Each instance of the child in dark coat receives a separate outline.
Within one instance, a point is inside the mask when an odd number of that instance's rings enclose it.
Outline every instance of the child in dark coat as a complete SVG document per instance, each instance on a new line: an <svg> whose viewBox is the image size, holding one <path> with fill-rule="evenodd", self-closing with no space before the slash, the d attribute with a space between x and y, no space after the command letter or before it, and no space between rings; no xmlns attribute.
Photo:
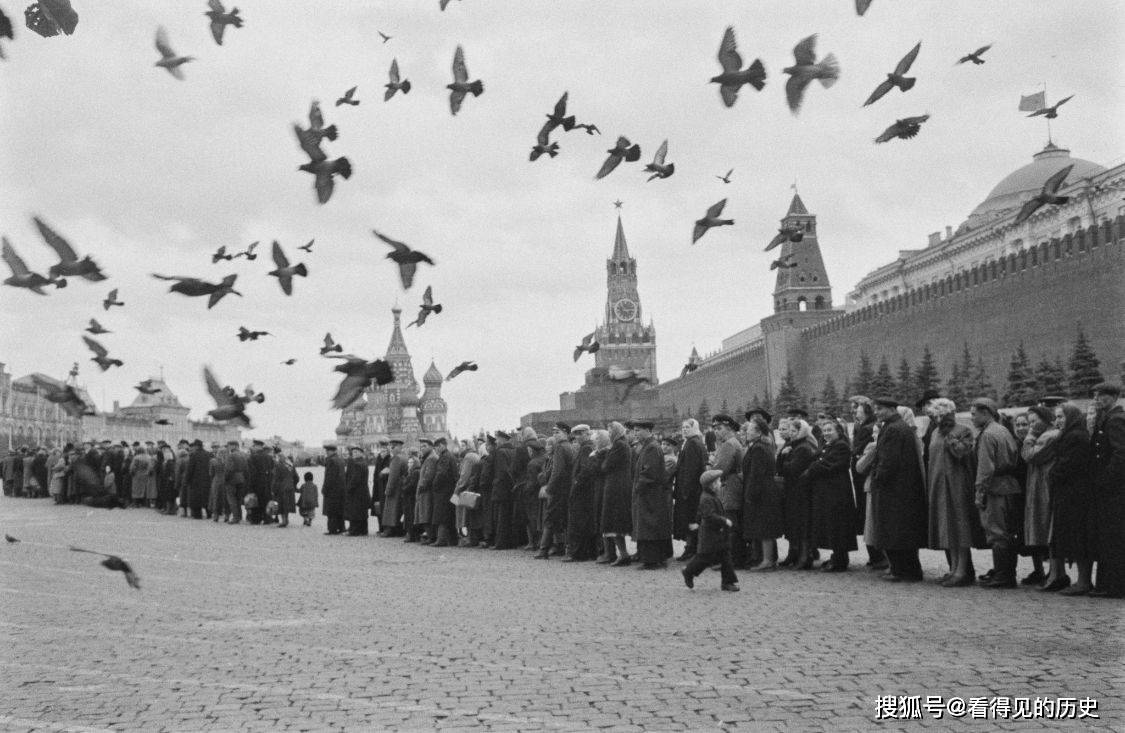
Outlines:
<svg viewBox="0 0 1125 733"><path fill-rule="evenodd" d="M731 520L725 517L722 503L715 492L723 475L721 470L707 470L701 477L702 490L699 505L697 523L688 527L699 530L696 553L681 572L688 588L694 588L694 578L712 565L719 565L721 572L721 591L739 592L738 579L734 571L730 550L729 530L732 525Z"/></svg>
<svg viewBox="0 0 1125 733"><path fill-rule="evenodd" d="M304 481L299 488L299 494L298 509L300 514L303 518L303 526L311 526L312 519L315 517L315 509L319 506L318 497L318 488L313 481L313 474L310 472L304 472L303 477Z"/></svg>

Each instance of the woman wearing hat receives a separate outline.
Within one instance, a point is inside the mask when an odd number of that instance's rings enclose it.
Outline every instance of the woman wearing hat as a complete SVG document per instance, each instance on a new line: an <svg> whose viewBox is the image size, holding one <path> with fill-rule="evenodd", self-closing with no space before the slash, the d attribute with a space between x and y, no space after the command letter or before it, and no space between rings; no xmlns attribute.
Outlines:
<svg viewBox="0 0 1125 733"><path fill-rule="evenodd" d="M783 459L777 462L777 470L784 480L784 501L785 535L789 543L787 558L780 563L781 567L792 567L799 570L812 569L811 519L812 509L810 485L804 474L815 460L818 449L812 436L811 426L803 420L794 418L790 423L790 439L786 446Z"/></svg>
<svg viewBox="0 0 1125 733"><path fill-rule="evenodd" d="M1043 561L1047 558L1050 533L1050 497L1048 475L1056 456L1054 442L1058 436L1058 430L1053 428L1054 417L1052 409L1043 406L1035 406L1028 409L1027 418L1029 427L1028 432L1021 445L1021 456L1026 466L1025 500L1024 507L1024 550L1033 560L1034 572L1022 581L1024 585L1041 584L1046 580L1043 570Z"/></svg>
<svg viewBox="0 0 1125 733"><path fill-rule="evenodd" d="M1054 445L1056 457L1049 470L1048 479L1052 500L1051 511L1051 575L1041 589L1045 591L1060 591L1060 595L1084 595L1093 588L1092 578L1093 562L1096 556L1094 507L1090 471L1090 439L1083 410L1068 402L1054 408L1055 416L1054 424L1059 433ZM1078 576L1077 582L1071 586L1069 576L1060 568L1056 571L1056 562L1060 565L1076 563Z"/></svg>
<svg viewBox="0 0 1125 733"><path fill-rule="evenodd" d="M849 564L849 552L857 550L854 529L855 506L850 479L850 448L845 432L836 420L827 419L820 422L820 426L825 445L816 458L801 477L808 487L811 495L811 504L809 538L811 548L826 548L832 550L832 557L821 565L821 570L827 572L845 572Z"/></svg>
<svg viewBox="0 0 1125 733"><path fill-rule="evenodd" d="M769 425L764 415L747 413L749 417L745 427L748 443L742 462L743 511L742 520L742 536L759 545L760 562L752 567L751 571L771 571L777 568L777 538L784 533L784 518L781 492L775 479L776 467L774 446L771 439Z"/></svg>
<svg viewBox="0 0 1125 733"><path fill-rule="evenodd" d="M601 457L599 471L603 481L603 497L600 517L604 551L597 561L610 563L614 566L625 566L630 564L629 554L626 548L626 536L632 533L631 466L631 452L626 437L626 429L622 423L614 421L609 424L608 435L612 445Z"/></svg>

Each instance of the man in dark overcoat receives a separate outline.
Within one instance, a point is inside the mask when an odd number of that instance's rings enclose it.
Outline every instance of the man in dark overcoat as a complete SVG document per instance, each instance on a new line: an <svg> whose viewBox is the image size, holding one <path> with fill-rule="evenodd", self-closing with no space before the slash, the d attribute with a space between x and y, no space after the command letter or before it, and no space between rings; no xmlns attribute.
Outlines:
<svg viewBox="0 0 1125 733"><path fill-rule="evenodd" d="M228 452L227 464L225 476L225 490L226 508L228 516L227 521L232 524L240 523L242 516L242 504L249 468L248 456L242 451L238 440L231 440L227 442Z"/></svg>
<svg viewBox="0 0 1125 733"><path fill-rule="evenodd" d="M702 489L700 478L707 467L708 455L698 423L693 419L683 421L681 432L684 442L679 455L675 478L673 520L673 538L685 541L685 550L678 560L688 561L697 552L697 531L690 530L689 525L696 523Z"/></svg>
<svg viewBox="0 0 1125 733"><path fill-rule="evenodd" d="M547 559L551 555L565 555L565 542L567 530L568 499L573 477L575 450L569 439L570 425L564 422L556 422L553 431L554 444L550 461L550 470L546 485L547 503L544 520L544 528L540 539L539 552L534 556L538 559Z"/></svg>
<svg viewBox="0 0 1125 733"><path fill-rule="evenodd" d="M188 456L184 479L187 502L187 506L193 519L202 519L209 495L211 482L211 454L204 449L203 443L199 438L190 444L191 450Z"/></svg>
<svg viewBox="0 0 1125 733"><path fill-rule="evenodd" d="M431 546L446 547L456 546L455 512L450 500L454 493L459 473L458 462L449 451L446 437L440 437L434 440L434 471L431 487L432 500L431 525L431 534L435 539Z"/></svg>
<svg viewBox="0 0 1125 733"><path fill-rule="evenodd" d="M593 442L589 426L583 424L572 427L571 433L575 446L574 472L568 497L568 512L565 562L592 560L597 557L599 543L597 518L598 512L595 502L595 486L600 468L600 457L593 457Z"/></svg>
<svg viewBox="0 0 1125 733"><path fill-rule="evenodd" d="M368 516L371 500L369 485L369 467L364 449L360 446L352 446L349 450L350 455L345 470L344 505L344 517L348 523L347 536L368 535Z"/></svg>
<svg viewBox="0 0 1125 733"><path fill-rule="evenodd" d="M1097 573L1096 588L1088 594L1096 597L1125 598L1125 410L1118 403L1122 389L1113 383L1100 383L1093 388L1096 412L1091 439L1091 467L1097 532Z"/></svg>
<svg viewBox="0 0 1125 733"><path fill-rule="evenodd" d="M654 425L650 420L633 421L634 430L639 443L639 449L632 490L634 524L633 533L642 570L665 568L667 558L666 547L670 544L672 531L671 500L666 486L664 456L659 444L652 433Z"/></svg>
<svg viewBox="0 0 1125 733"><path fill-rule="evenodd" d="M970 405L973 424L979 431L975 442L976 470L974 483L976 499L987 541L993 553L993 575L981 582L982 586L996 589L1017 587L1016 568L1024 524L1023 490L1016 475L1019 462L1019 445L1009 431L999 423L999 412L994 401L988 398L978 398Z"/></svg>
<svg viewBox="0 0 1125 733"><path fill-rule="evenodd" d="M337 445L331 444L325 446L326 457L325 462L325 473L322 488L322 508L327 520L327 530L326 535L338 535L344 533L346 462L338 453Z"/></svg>
<svg viewBox="0 0 1125 733"><path fill-rule="evenodd" d="M510 549L515 546L513 518L515 505L515 495L514 491L515 481L513 470L515 459L515 449L511 442L511 435L503 430L496 430L496 444L492 453L492 487L490 499L491 511L491 525L493 529L493 538L492 549Z"/></svg>
<svg viewBox="0 0 1125 733"><path fill-rule="evenodd" d="M526 441L535 439L535 430L526 426L522 431L515 434L512 439L513 455L511 472L513 479L512 491L513 501L511 540L510 548L525 546L527 539L527 528L529 528L527 467L530 461L530 453L526 446Z"/></svg>
<svg viewBox="0 0 1125 733"><path fill-rule="evenodd" d="M421 465L418 484L415 499L415 526L426 535L421 544L432 545L437 539L432 525L433 505L433 482L437 466L437 456L434 451L433 441L427 438L423 438L419 440Z"/></svg>
<svg viewBox="0 0 1125 733"><path fill-rule="evenodd" d="M246 493L255 495L258 506L247 511L247 521L252 524L269 523L269 518L265 511L271 493L273 460L263 441L255 439L252 443L250 455L248 460L249 470L247 477Z"/></svg>
<svg viewBox="0 0 1125 733"><path fill-rule="evenodd" d="M875 400L875 415L880 424L872 473L871 499L876 546L886 553L891 568L883 579L894 582L923 580L918 552L928 541L928 520L924 481L922 476L919 440L913 429L906 425L897 411L898 401L888 397L880 397Z"/></svg>
<svg viewBox="0 0 1125 733"><path fill-rule="evenodd" d="M385 479L379 535L384 536L402 536L403 532L401 519L403 506L401 502L403 486L407 475L407 458L403 454L403 441L399 439L393 439L389 441L390 458Z"/></svg>
<svg viewBox="0 0 1125 733"><path fill-rule="evenodd" d="M388 468L391 461L390 441L378 441L378 449L373 462L372 496L371 515L376 517L380 528L378 534L383 535L382 509L385 499L386 485L389 473L384 473L384 469Z"/></svg>

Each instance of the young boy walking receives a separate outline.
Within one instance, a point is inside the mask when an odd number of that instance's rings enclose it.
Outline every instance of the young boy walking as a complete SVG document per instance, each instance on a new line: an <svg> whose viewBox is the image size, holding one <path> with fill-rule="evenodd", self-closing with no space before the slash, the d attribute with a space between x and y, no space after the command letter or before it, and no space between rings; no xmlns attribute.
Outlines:
<svg viewBox="0 0 1125 733"><path fill-rule="evenodd" d="M318 506L318 488L313 481L313 475L310 471L303 474L303 482L299 488L299 494L298 509L300 514L303 518L303 526L311 526L312 521L315 516L315 510Z"/></svg>
<svg viewBox="0 0 1125 733"><path fill-rule="evenodd" d="M698 523L688 527L692 529L698 529L698 536L696 553L681 572L688 588L694 588L694 578L712 565L720 565L721 573L721 591L736 592L740 590L731 558L728 530L732 527L731 520L724 516L724 510L721 502L715 492L724 472L717 470L707 470L701 477L702 489L698 512Z"/></svg>

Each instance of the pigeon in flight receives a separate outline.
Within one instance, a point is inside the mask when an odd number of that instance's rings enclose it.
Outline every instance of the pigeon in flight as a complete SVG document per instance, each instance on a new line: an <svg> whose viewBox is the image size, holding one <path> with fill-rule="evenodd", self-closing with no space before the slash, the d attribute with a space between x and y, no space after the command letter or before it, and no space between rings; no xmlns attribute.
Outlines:
<svg viewBox="0 0 1125 733"><path fill-rule="evenodd" d="M31 376L32 381L43 392L42 396L49 401L60 406L70 417L79 418L85 415L94 415L93 407L85 402L73 386L38 373Z"/></svg>
<svg viewBox="0 0 1125 733"><path fill-rule="evenodd" d="M95 319L91 318L88 327L84 330L93 335L99 335L112 333L113 332L106 329Z"/></svg>
<svg viewBox="0 0 1125 733"><path fill-rule="evenodd" d="M1063 104L1072 99L1074 95L1071 95L1058 101L1052 106L1043 108L1035 111L1028 115L1026 117L1043 116L1047 119L1055 119L1058 115L1058 110Z"/></svg>
<svg viewBox="0 0 1125 733"><path fill-rule="evenodd" d="M6 38L10 40L14 39L14 29L10 19L0 8L0 38ZM0 59L5 58L3 47L0 45Z"/></svg>
<svg viewBox="0 0 1125 733"><path fill-rule="evenodd" d="M72 546L68 549L72 551L99 555L105 558L100 564L110 570L123 572L126 580L129 586L135 589L140 589L140 585L139 578L128 563L119 556L87 550Z"/></svg>
<svg viewBox="0 0 1125 733"><path fill-rule="evenodd" d="M919 131L923 123L929 119L929 114L918 116L899 119L875 139L875 143L883 143L895 138L908 139L915 137Z"/></svg>
<svg viewBox="0 0 1125 733"><path fill-rule="evenodd" d="M237 279L237 274L228 275L219 283L212 283L194 277L172 276L166 276L158 274L153 274L154 278L167 281L175 281L175 284L170 287L169 292L177 292L189 297L209 296L207 308L210 309L228 294L243 295L239 292L232 287Z"/></svg>
<svg viewBox="0 0 1125 733"><path fill-rule="evenodd" d="M601 133L597 126L594 124L576 123L572 129L584 129L588 135L592 135L596 133L600 135Z"/></svg>
<svg viewBox="0 0 1125 733"><path fill-rule="evenodd" d="M863 16L871 4L872 0L855 0L855 7L857 15Z"/></svg>
<svg viewBox="0 0 1125 733"><path fill-rule="evenodd" d="M640 158L641 150L639 144L631 144L629 140L623 136L619 136L616 143L615 147L607 151L608 157L598 172L595 176L595 180L603 178L611 172L624 160L634 162Z"/></svg>
<svg viewBox="0 0 1125 733"><path fill-rule="evenodd" d="M312 239L304 245L298 246L297 249L304 251L307 253L311 253L313 244L316 239Z"/></svg>
<svg viewBox="0 0 1125 733"><path fill-rule="evenodd" d="M247 385L244 390L242 399L247 403L253 402L261 404L265 402L265 397L263 393L256 392L251 385Z"/></svg>
<svg viewBox="0 0 1125 733"><path fill-rule="evenodd" d="M97 364L103 372L113 366L123 367L123 362L118 359L109 358L107 349L97 341L88 336L83 336L82 338L86 345L96 355L90 359Z"/></svg>
<svg viewBox="0 0 1125 733"><path fill-rule="evenodd" d="M5 534L4 536L6 543L18 543L21 541L14 537L9 534Z"/></svg>
<svg viewBox="0 0 1125 733"><path fill-rule="evenodd" d="M785 226L778 229L778 232L766 247L764 251L769 251L781 244L787 241L796 243L803 240L803 229L799 226Z"/></svg>
<svg viewBox="0 0 1125 733"><path fill-rule="evenodd" d="M255 251L260 242L256 241L247 246L246 250L234 254L231 258L244 257L246 260L251 261L256 260L258 256Z"/></svg>
<svg viewBox="0 0 1125 733"><path fill-rule="evenodd" d="M799 263L792 261L793 254L789 253L771 262L770 270L794 268L798 267Z"/></svg>
<svg viewBox="0 0 1125 733"><path fill-rule="evenodd" d="M240 326L237 334L238 338L241 342L258 340L262 336L267 335L271 335L270 333L265 331L249 330L242 326Z"/></svg>
<svg viewBox="0 0 1125 733"><path fill-rule="evenodd" d="M209 393L216 404L215 408L206 413L217 421L236 421L248 429L252 429L252 424L245 412L248 401L244 396L237 394L230 386L221 386L210 367L205 366L203 370L204 379Z"/></svg>
<svg viewBox="0 0 1125 733"><path fill-rule="evenodd" d="M156 425L167 426L172 424L170 420L164 418L160 418L153 421L153 424Z"/></svg>
<svg viewBox="0 0 1125 733"><path fill-rule="evenodd" d="M651 384L651 380L643 374L643 370L629 369L625 369L617 367L610 367L608 371L607 377L609 381L619 385L624 385L625 389L618 401L619 403L623 403L627 400L629 395L638 384L645 383Z"/></svg>
<svg viewBox="0 0 1125 733"><path fill-rule="evenodd" d="M574 348L573 358L574 362L577 362L582 353L595 354L600 348L600 344L595 338L597 332L592 332L582 338L581 343Z"/></svg>
<svg viewBox="0 0 1125 733"><path fill-rule="evenodd" d="M982 47L973 52L961 57L957 62L958 65L963 64L967 62L971 62L975 65L980 65L985 63L985 61L982 57L983 54L991 48L991 44Z"/></svg>
<svg viewBox="0 0 1125 733"><path fill-rule="evenodd" d="M118 289L112 289L103 301L103 308L107 311L113 306L124 306L124 302L117 300L118 294Z"/></svg>
<svg viewBox="0 0 1125 733"><path fill-rule="evenodd" d="M386 34L381 31L377 31L378 35L382 38L382 42L385 43L392 39L392 36Z"/></svg>
<svg viewBox="0 0 1125 733"><path fill-rule="evenodd" d="M688 361L684 366L681 371L680 377L682 378L698 369L702 365L697 361Z"/></svg>
<svg viewBox="0 0 1125 733"><path fill-rule="evenodd" d="M904 92L912 88L916 81L916 77L905 77L906 74L915 60L920 50L921 42L919 42L900 60L892 73L888 73L886 79L878 85L865 102L863 106L871 105L889 92L892 88L897 87Z"/></svg>
<svg viewBox="0 0 1125 733"><path fill-rule="evenodd" d="M416 270L419 263L424 262L432 266L435 264L431 258L422 252L412 249L404 243L392 239L373 229L375 236L392 247L393 251L387 254L386 258L390 259L398 264L400 277L404 290L408 290L412 285Z"/></svg>
<svg viewBox="0 0 1125 733"><path fill-rule="evenodd" d="M352 106L358 106L361 102L353 97L357 90L357 86L353 86L346 91L344 95L336 100L335 105L336 107L346 104Z"/></svg>
<svg viewBox="0 0 1125 733"><path fill-rule="evenodd" d="M449 4L451 0L439 0L440 10L444 11Z"/></svg>
<svg viewBox="0 0 1125 733"><path fill-rule="evenodd" d="M60 259L59 263L49 267L48 274L50 278L55 279L64 276L81 277L92 282L105 281L106 277L100 270L98 266L89 256L79 259L77 254L67 240L53 230L41 219L37 217L32 218L46 244L53 249Z"/></svg>
<svg viewBox="0 0 1125 733"><path fill-rule="evenodd" d="M334 351L338 353L342 353L342 347L334 341L330 333L326 333L324 340L324 344L320 349L320 355L324 356Z"/></svg>
<svg viewBox="0 0 1125 733"><path fill-rule="evenodd" d="M227 254L225 245L218 248L211 256L211 260L213 264L220 262L218 261L226 260L228 261L233 260L236 255Z"/></svg>
<svg viewBox="0 0 1125 733"><path fill-rule="evenodd" d="M422 326L430 314L440 314L442 311L442 304L433 304L432 286L427 286L423 296L423 302L416 320L408 324L407 327L413 325Z"/></svg>
<svg viewBox="0 0 1125 733"><path fill-rule="evenodd" d="M478 365L473 361L464 361L455 367L447 376L445 381L449 381L464 372L469 371L474 372L478 370Z"/></svg>
<svg viewBox="0 0 1125 733"><path fill-rule="evenodd" d="M696 221L694 226L692 243L695 243L712 227L735 224L733 219L723 219L719 218L728 200L724 199L710 206L704 217Z"/></svg>
<svg viewBox="0 0 1125 733"><path fill-rule="evenodd" d="M389 363L379 358L370 362L351 354L329 357L345 360L343 364L334 367L334 371L345 374L332 400L332 404L335 409L345 409L358 399L372 384L381 385L393 382L395 378L393 371Z"/></svg>
<svg viewBox="0 0 1125 733"><path fill-rule="evenodd" d="M528 159L533 162L540 158L544 154L552 158L557 156L559 147L557 142L550 142L549 135L551 123L549 122L543 125L537 136L537 143L533 146Z"/></svg>
<svg viewBox="0 0 1125 733"><path fill-rule="evenodd" d="M2 282L10 286L24 288L40 295L47 295L42 289L44 285L53 284L58 288L66 287L66 280L61 278L52 279L30 271L23 260L16 252L6 237L2 237L2 257L13 274Z"/></svg>
<svg viewBox="0 0 1125 733"><path fill-rule="evenodd" d="M242 28L243 20L239 15L239 11L237 7L232 8L231 12L227 14L221 0L208 0L209 10L204 14L211 19L210 26L211 34L218 45L222 46L224 31L227 25L232 25L236 28Z"/></svg>
<svg viewBox="0 0 1125 733"><path fill-rule="evenodd" d="M290 366L296 363L297 359L295 358L290 358L280 363L284 365Z"/></svg>
<svg viewBox="0 0 1125 733"><path fill-rule="evenodd" d="M457 114L466 95L471 92L474 97L479 97L483 92L483 84L481 80L469 81L467 68L465 64L463 49L459 44L456 49L452 65L453 83L445 87L451 90L450 99L450 108L453 115Z"/></svg>
<svg viewBox="0 0 1125 733"><path fill-rule="evenodd" d="M564 92L555 105L552 112L546 115L548 121L544 127L548 133L560 126L567 132L575 128L575 118L573 115L567 116L566 111L568 96L568 92Z"/></svg>
<svg viewBox="0 0 1125 733"><path fill-rule="evenodd" d="M50 37L57 36L60 32L69 35L73 34L79 19L71 4L70 0L40 0L29 5L25 11L25 23L29 29L43 37Z"/></svg>
<svg viewBox="0 0 1125 733"><path fill-rule="evenodd" d="M307 277L307 267L302 263L291 266L279 243L274 239L272 246L272 256L276 269L268 273L271 276L277 277L281 288L286 295L292 295L293 276Z"/></svg>
<svg viewBox="0 0 1125 733"><path fill-rule="evenodd" d="M733 173L733 169L731 169L723 176L715 175L720 180L725 184L729 184L731 181L731 177Z"/></svg>
<svg viewBox="0 0 1125 733"><path fill-rule="evenodd" d="M1044 205L1059 205L1069 202L1070 196L1060 196L1056 193L1060 190L1066 178L1073 168L1073 163L1060 170L1047 179L1042 188L1041 192L1023 204L1013 222L1013 226L1017 226L1025 221L1036 211Z"/></svg>
<svg viewBox="0 0 1125 733"><path fill-rule="evenodd" d="M393 59L389 71L389 82L385 84L386 90L383 100L388 101L396 92L401 90L403 94L408 94L411 88L411 84L409 80L400 80L400 74L397 59Z"/></svg>
<svg viewBox="0 0 1125 733"><path fill-rule="evenodd" d="M318 101L313 100L310 105L308 116L309 124L309 129L305 132L317 142L325 138L331 141L337 140L338 132L336 125L325 126L322 112Z"/></svg>
<svg viewBox="0 0 1125 733"><path fill-rule="evenodd" d="M161 25L157 30L155 38L155 47L161 55L161 59L155 63L155 66L165 68L176 80L183 80L184 76L180 66L195 58L190 56L179 56L171 49L165 28Z"/></svg>
<svg viewBox="0 0 1125 733"><path fill-rule="evenodd" d="M154 381L151 379L145 379L133 387L142 394L150 395L162 392L162 389L154 386Z"/></svg>
<svg viewBox="0 0 1125 733"><path fill-rule="evenodd" d="M293 125L294 129L301 147L310 158L310 162L298 166L298 170L304 171L314 175L318 202L322 204L327 203L331 197L334 189L334 177L337 173L347 180L352 175L352 169L349 161L345 156L330 161L319 145L319 140L302 129L297 125Z"/></svg>
<svg viewBox="0 0 1125 733"><path fill-rule="evenodd" d="M719 84L721 97L725 106L729 108L735 104L740 86L749 84L759 91L765 86L766 72L760 59L756 59L746 70L742 70L742 59L738 52L733 27L729 26L725 30L718 54L718 60L724 72L711 78L709 82Z"/></svg>
<svg viewBox="0 0 1125 733"><path fill-rule="evenodd" d="M831 87L839 77L839 68L834 54L827 54L820 63L816 61L815 45L817 36L813 34L800 41L794 49L795 64L782 70L791 77L786 84L786 93L788 105L793 114L797 114L802 103L805 89L812 80L818 79L825 88Z"/></svg>
<svg viewBox="0 0 1125 733"><path fill-rule="evenodd" d="M656 178L668 178L674 173L675 167L673 163L664 164L667 153L668 141L664 140L654 156L653 162L645 166L645 171L653 174L646 180L651 181Z"/></svg>

